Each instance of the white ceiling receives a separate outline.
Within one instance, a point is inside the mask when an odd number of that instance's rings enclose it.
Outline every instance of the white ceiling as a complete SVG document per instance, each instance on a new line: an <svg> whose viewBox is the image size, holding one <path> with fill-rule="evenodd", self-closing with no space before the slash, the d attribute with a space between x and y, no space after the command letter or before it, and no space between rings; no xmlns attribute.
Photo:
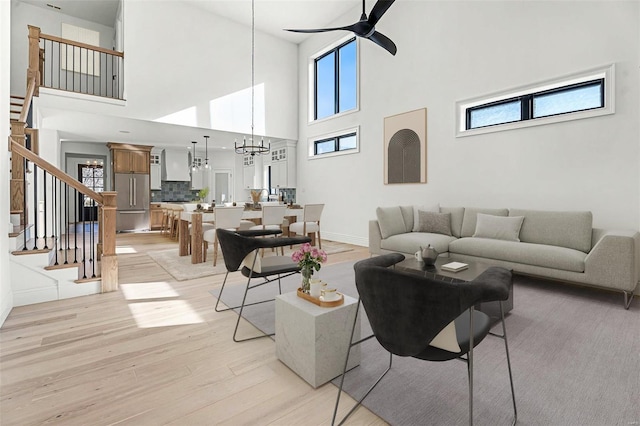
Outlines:
<svg viewBox="0 0 640 426"><path fill-rule="evenodd" d="M336 18L361 5L361 0L255 0L255 21L256 29L291 42L299 43L306 39L308 35L284 31L283 28L322 28L333 22ZM113 28L120 0L20 0L26 3L107 26ZM247 26L251 26L251 0L174 0L183 2ZM360 15L356 13L351 20L340 23L346 25L356 22ZM368 11L376 4L374 0L366 1ZM50 4L61 9L51 8Z"/></svg>
<svg viewBox="0 0 640 426"><path fill-rule="evenodd" d="M210 135L209 149L232 149L234 140L242 135L208 129L187 127L140 120L134 120L118 117L104 116L44 107L41 111L44 127L58 130L61 140L96 142L112 141L138 143L160 146L175 146L176 141L186 144L193 140L200 142L204 141L203 135ZM256 29L293 43L300 43L309 35L287 32L282 28L320 28L335 24L348 25L359 20L359 8L362 4L361 0L255 0L255 21ZM18 0L23 2L71 16L113 27L120 0ZM173 0L183 2L247 26L251 26L251 0ZM352 19L348 19L344 22L335 22L336 19L353 9L357 10ZM375 0L366 0L367 13L375 5ZM130 133L120 133L124 128ZM50 5L61 8L53 9ZM153 0L159 2L169 0Z"/></svg>

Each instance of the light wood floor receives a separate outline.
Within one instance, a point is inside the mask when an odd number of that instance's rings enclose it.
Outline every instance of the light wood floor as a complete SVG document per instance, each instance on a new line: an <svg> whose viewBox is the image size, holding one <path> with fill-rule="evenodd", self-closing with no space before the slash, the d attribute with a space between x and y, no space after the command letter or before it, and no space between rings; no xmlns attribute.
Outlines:
<svg viewBox="0 0 640 426"><path fill-rule="evenodd" d="M170 424L179 425L329 425L338 388L329 383L315 390L275 358L275 343L269 338L235 344L231 337L236 317L234 312L216 313L213 308L214 299L208 291L220 287L224 275L177 282L145 254L149 250L165 249L178 244L156 233L118 234L120 291L14 308L0 330L0 422L3 426L51 423L70 425L100 425L115 424L148 425ZM329 264L369 257L367 248L354 246L354 251L329 255ZM362 407L350 419L349 424L384 425L383 421ZM344 414L353 401L347 397L341 407ZM237 272L233 280L240 285L243 279Z"/></svg>

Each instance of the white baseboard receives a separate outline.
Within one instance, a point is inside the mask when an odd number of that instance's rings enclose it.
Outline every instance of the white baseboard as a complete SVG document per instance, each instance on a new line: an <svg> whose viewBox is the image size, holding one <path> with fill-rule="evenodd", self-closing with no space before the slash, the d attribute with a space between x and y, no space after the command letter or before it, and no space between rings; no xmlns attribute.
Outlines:
<svg viewBox="0 0 640 426"><path fill-rule="evenodd" d="M351 235L335 233L321 231L321 235L323 239L355 245L359 246L368 247L368 238L364 238Z"/></svg>

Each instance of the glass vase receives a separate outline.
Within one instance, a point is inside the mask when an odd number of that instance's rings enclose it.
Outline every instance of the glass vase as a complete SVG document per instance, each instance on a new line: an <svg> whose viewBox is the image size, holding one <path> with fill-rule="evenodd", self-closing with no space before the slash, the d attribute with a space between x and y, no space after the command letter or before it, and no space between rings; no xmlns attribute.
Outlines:
<svg viewBox="0 0 640 426"><path fill-rule="evenodd" d="M301 289L303 292L308 294L310 289L310 279L313 275L314 271L313 267L309 266L306 266L301 268L302 281L301 284Z"/></svg>

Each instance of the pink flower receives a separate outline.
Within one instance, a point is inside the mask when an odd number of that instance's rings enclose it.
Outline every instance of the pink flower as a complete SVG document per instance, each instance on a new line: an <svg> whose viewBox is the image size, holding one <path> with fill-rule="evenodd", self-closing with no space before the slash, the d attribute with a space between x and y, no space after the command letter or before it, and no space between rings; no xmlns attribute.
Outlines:
<svg viewBox="0 0 640 426"><path fill-rule="evenodd" d="M304 243L306 244L302 245L301 250L302 252L307 253L311 251L311 247L310 243Z"/></svg>

